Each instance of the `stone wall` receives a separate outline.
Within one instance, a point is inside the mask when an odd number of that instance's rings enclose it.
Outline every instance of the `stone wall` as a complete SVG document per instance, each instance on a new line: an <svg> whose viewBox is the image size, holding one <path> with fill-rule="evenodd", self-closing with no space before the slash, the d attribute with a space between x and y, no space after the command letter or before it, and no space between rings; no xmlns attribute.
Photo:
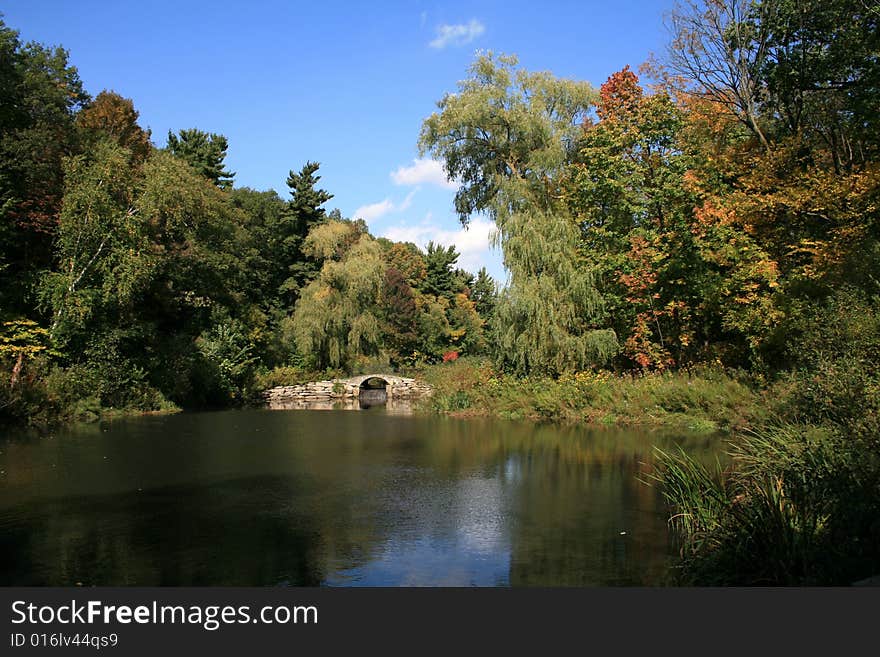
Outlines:
<svg viewBox="0 0 880 657"><path fill-rule="evenodd" d="M313 382L299 385L275 387L262 393L263 399L272 408L289 408L301 405L305 407L311 404L322 404L355 400L359 396L361 384L368 379L379 378L386 382L386 393L389 399L416 399L430 395L432 391L429 385L416 379L387 375L368 375L345 379L337 379Z"/></svg>

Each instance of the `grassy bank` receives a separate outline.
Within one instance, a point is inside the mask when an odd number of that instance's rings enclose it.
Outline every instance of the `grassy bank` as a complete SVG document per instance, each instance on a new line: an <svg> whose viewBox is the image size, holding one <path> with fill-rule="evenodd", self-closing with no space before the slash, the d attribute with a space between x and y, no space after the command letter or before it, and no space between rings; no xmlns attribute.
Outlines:
<svg viewBox="0 0 880 657"><path fill-rule="evenodd" d="M660 426L707 432L738 429L749 425L765 414L763 395L752 386L745 376L706 369L697 371L632 376L617 376L607 372L583 372L554 379L539 377L519 378L496 371L487 361L466 359L429 368L421 374L436 390L427 405L430 410L461 416L489 415L510 419L543 420L618 425Z"/></svg>
<svg viewBox="0 0 880 657"><path fill-rule="evenodd" d="M847 432L832 426L786 424L766 427L744 435L731 445L731 462L727 468L709 468L682 452L658 452L660 468L654 475L673 510L672 522L681 541L681 560L675 573L679 584L752 586L757 585L846 585L880 574L880 441L876 432Z"/></svg>

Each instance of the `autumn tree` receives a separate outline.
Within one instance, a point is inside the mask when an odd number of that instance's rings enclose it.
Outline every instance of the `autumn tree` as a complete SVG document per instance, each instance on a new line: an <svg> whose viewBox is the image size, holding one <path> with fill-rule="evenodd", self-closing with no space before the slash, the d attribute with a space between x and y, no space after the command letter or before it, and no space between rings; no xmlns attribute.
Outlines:
<svg viewBox="0 0 880 657"><path fill-rule="evenodd" d="M686 108L683 147L692 157L685 185L698 199L699 228L724 236L759 256L752 271L765 281L745 296L754 312L729 313L730 321L747 324L753 346L765 341L771 325L779 325L791 296L821 297L843 283L875 290L878 243L875 211L880 175L877 164L876 91L880 74L876 59L878 13L865 3L848 1L790 3L770 0L754 3L720 0L687 5L688 23L679 23L669 59L684 84L677 87ZM731 90L706 78L706 70L735 70L739 63L746 65L752 102L747 117ZM714 64L700 69L694 57L708 51L706 39L691 39L702 30L714 30L716 45ZM778 303L767 303L766 286L772 284ZM695 65L681 66L686 59Z"/></svg>
<svg viewBox="0 0 880 657"><path fill-rule="evenodd" d="M427 266L425 256L417 246L410 242L392 242L388 241L385 256L390 266L398 270L403 275L409 287L421 289L427 277Z"/></svg>
<svg viewBox="0 0 880 657"><path fill-rule="evenodd" d="M102 137L109 137L121 146L131 151L136 162L143 162L147 157L152 147L149 130L144 130L137 122L139 114L135 109L132 101L113 92L104 90L96 98L77 114L76 123L77 127L86 137L91 142Z"/></svg>
<svg viewBox="0 0 880 657"><path fill-rule="evenodd" d="M719 356L737 363L748 357L749 349L764 339L776 316L771 309L777 273L774 264L746 232L726 223L711 203L701 205L701 194L693 182L701 177L695 170L695 156L685 138L694 134L685 129L688 113L665 93L645 94L635 73L627 67L613 75L602 85L595 120L586 121L575 159L567 172L567 197L581 229L581 252L601 280L606 304L614 326L624 343L624 354L632 364L646 368L668 368Z"/></svg>

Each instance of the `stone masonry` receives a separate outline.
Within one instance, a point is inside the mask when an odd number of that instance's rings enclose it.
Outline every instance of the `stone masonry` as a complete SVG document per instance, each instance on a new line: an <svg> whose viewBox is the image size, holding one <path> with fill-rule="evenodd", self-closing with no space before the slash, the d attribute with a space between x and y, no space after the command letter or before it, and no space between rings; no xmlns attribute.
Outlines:
<svg viewBox="0 0 880 657"><path fill-rule="evenodd" d="M386 384L385 390L389 400L398 399L414 399L430 395L432 391L429 385L416 379L384 374L372 374L343 379L337 379L313 382L297 385L276 387L263 392L263 398L269 406L286 405L292 402L306 403L350 400L358 397L363 383L369 379L382 379Z"/></svg>

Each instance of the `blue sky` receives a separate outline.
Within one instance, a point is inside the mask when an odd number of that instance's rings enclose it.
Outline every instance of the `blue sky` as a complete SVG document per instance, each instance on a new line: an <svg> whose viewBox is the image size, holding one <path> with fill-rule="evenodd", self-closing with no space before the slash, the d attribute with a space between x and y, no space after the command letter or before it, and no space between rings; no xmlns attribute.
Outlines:
<svg viewBox="0 0 880 657"><path fill-rule="evenodd" d="M675 0L637 0L557 2L301 2L274 0L196 2L156 0L144 3L121 0L5 0L2 9L7 25L20 31L23 39L64 46L92 96L107 88L133 99L143 126L151 129L154 143L164 147L168 130L195 127L229 137L228 168L236 172L235 185L275 190L288 199L285 181L290 169L299 170L307 160L320 161L321 186L335 195L326 207L338 207L346 217L364 216L374 234L424 244L430 239L457 246L462 255L459 264L473 271L484 264L497 279L503 280L500 252L488 248L489 222L477 219L467 232L457 222L452 205L454 189L444 181L435 162L416 162L419 127L445 92L453 91L479 49L518 55L522 67L600 84L612 73L629 64L635 69L653 52L660 55L668 39L662 20Z"/></svg>

